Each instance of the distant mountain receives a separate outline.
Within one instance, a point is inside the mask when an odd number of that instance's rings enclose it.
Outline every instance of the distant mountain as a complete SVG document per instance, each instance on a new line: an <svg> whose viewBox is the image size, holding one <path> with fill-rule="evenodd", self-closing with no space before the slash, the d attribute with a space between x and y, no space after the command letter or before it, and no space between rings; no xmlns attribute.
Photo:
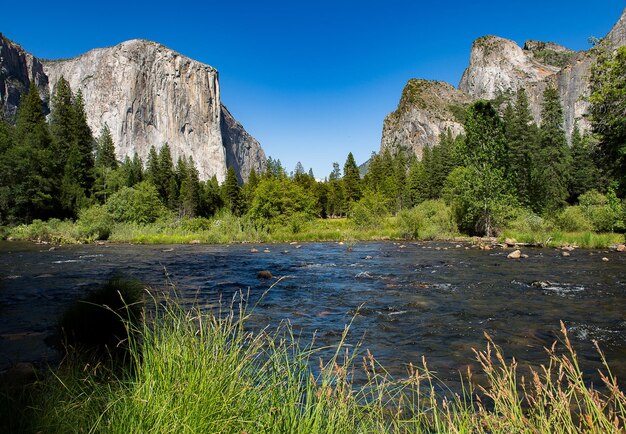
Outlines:
<svg viewBox="0 0 626 434"><path fill-rule="evenodd" d="M221 102L218 73L215 68L183 56L158 43L142 40L127 41L113 47L92 50L73 59L50 61L42 61L28 53L19 46L0 34L0 110L8 119L15 116L21 95L27 90L31 81L35 82L44 101L48 104L55 84L61 76L65 77L74 92L82 91L89 126L96 137L105 123L109 125L116 147L117 158L132 157L135 152L145 161L151 146L159 147L168 142L175 162L179 156L192 156L202 180L215 175L220 182L225 179L227 167L234 167L240 179L246 179L253 167L258 173L265 170L265 155L260 145L233 117Z"/></svg>
<svg viewBox="0 0 626 434"><path fill-rule="evenodd" d="M478 99L492 100L502 96L512 95L521 88L526 89L535 121L540 122L541 104L545 88L550 84L558 88L564 112L564 126L569 138L576 122L583 131L591 128L585 116L589 106L585 98L589 93L589 84L590 69L596 59L591 51L575 52L554 43L528 40L522 48L512 41L495 36L484 36L473 42L470 57L470 64L463 74L458 89L444 82L410 79L404 89L397 109L384 119L380 152L386 148L409 147L421 158L423 147L437 145L439 135L449 129L456 135L463 132L463 109ZM626 9L605 39L610 48L626 45Z"/></svg>

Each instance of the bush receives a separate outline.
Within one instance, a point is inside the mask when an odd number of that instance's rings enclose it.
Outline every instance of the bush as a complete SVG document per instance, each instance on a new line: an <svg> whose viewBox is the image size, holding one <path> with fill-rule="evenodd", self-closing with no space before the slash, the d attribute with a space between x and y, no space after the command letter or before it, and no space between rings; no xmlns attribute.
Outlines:
<svg viewBox="0 0 626 434"><path fill-rule="evenodd" d="M368 192L362 199L357 202L353 202L350 207L349 217L356 228L361 229L377 229L382 226L384 219L388 214L385 197L381 194Z"/></svg>
<svg viewBox="0 0 626 434"><path fill-rule="evenodd" d="M166 215L167 211L160 199L157 191L153 184L145 181L131 187L125 187L113 194L107 203L107 210L115 221L120 222L133 222L143 224L155 222L158 218Z"/></svg>
<svg viewBox="0 0 626 434"><path fill-rule="evenodd" d="M200 232L207 231L211 229L213 224L211 220L203 217L196 217L198 218L183 219L180 223L180 228L187 231L194 233Z"/></svg>
<svg viewBox="0 0 626 434"><path fill-rule="evenodd" d="M602 232L610 232L624 230L624 220L623 215L624 211L621 204L617 198L613 189L610 187L606 196L595 190L591 190L579 196L580 207L585 216L591 223L595 231Z"/></svg>
<svg viewBox="0 0 626 434"><path fill-rule="evenodd" d="M549 232L554 229L554 224L550 221L545 219L529 210L522 208L516 208L511 214L511 218L506 225L507 228L517 232L525 232L529 231L534 233Z"/></svg>
<svg viewBox="0 0 626 434"><path fill-rule="evenodd" d="M417 239L427 239L446 238L458 232L458 230L452 209L442 200L428 200L409 210L403 210L398 215L398 225L403 237Z"/></svg>
<svg viewBox="0 0 626 434"><path fill-rule="evenodd" d="M561 230L572 232L576 232L589 231L593 230L593 226L589 219L588 219L580 206L572 206L564 209L557 217L557 224Z"/></svg>
<svg viewBox="0 0 626 434"><path fill-rule="evenodd" d="M77 226L80 237L90 240L106 240L110 236L114 222L112 217L108 212L106 207L102 205L96 205L84 209L79 212L79 218L77 222Z"/></svg>

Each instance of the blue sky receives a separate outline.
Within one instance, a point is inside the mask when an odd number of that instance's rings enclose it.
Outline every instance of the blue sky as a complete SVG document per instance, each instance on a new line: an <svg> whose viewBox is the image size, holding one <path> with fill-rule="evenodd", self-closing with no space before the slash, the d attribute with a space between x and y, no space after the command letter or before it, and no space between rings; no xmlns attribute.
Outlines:
<svg viewBox="0 0 626 434"><path fill-rule="evenodd" d="M527 0L523 2L467 1L424 2L418 1L264 1L144 2L110 0L99 4L62 2L5 2L0 11L0 32L37 56L49 59L72 57L94 48L114 45L127 39L140 38L157 41L185 55L216 67L220 72L222 100L248 131L260 141L267 154L280 159L289 172L299 160L319 178L331 172L333 160L342 164L351 150L359 164L368 159L372 151L378 151L384 117L396 108L403 87L409 78L442 79L456 85L468 63L472 41L482 35L493 34L514 40L522 45L527 38L556 42L576 50L586 49L588 36L603 37L617 20L626 4L626 0L565 1Z"/></svg>

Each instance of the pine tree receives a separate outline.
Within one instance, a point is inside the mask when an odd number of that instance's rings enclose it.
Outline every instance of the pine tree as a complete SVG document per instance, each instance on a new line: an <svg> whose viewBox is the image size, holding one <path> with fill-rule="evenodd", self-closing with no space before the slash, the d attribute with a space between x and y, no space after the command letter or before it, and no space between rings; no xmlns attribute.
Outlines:
<svg viewBox="0 0 626 434"><path fill-rule="evenodd" d="M111 169L116 169L118 166L115 153L115 148L108 124L107 126L106 122L101 131L97 144L95 160L95 167L107 167Z"/></svg>
<svg viewBox="0 0 626 434"><path fill-rule="evenodd" d="M51 99L50 128L51 133L54 139L54 148L53 163L57 173L62 177L62 171L67 161L74 138L75 132L74 126L75 118L72 92L69 84L62 75L56 83Z"/></svg>
<svg viewBox="0 0 626 434"><path fill-rule="evenodd" d="M550 86L544 91L542 109L542 121L539 133L539 149L537 153L538 157L534 166L536 171L535 180L534 196L536 200L533 207L536 212L552 212L563 206L568 196L568 177L571 164L569 151L563 126L563 112L558 93L555 87Z"/></svg>
<svg viewBox="0 0 626 434"><path fill-rule="evenodd" d="M198 213L200 206L200 190L199 175L194 162L190 156L187 162L183 159L179 159L179 163L177 173L180 178L179 209L179 215L186 217L195 217Z"/></svg>
<svg viewBox="0 0 626 434"><path fill-rule="evenodd" d="M533 156L537 154L537 128L534 123L527 96L525 91L522 87L517 93L515 104L514 108L511 108L512 112L505 115L505 132L509 150L508 168L509 178L516 187L518 200L522 205L529 206L531 202L531 198L533 194L533 181L532 176L533 172L534 160Z"/></svg>
<svg viewBox="0 0 626 434"><path fill-rule="evenodd" d="M415 160L410 167L407 181L408 185L409 197L411 206L414 206L428 199L428 188L427 175L422 161Z"/></svg>
<svg viewBox="0 0 626 434"><path fill-rule="evenodd" d="M35 85L31 83L29 91L22 99L17 116L13 145L5 153L5 160L8 164L3 168L3 175L10 197L3 199L3 207L7 207L6 220L13 222L29 222L36 218L47 218L52 214L53 204L53 180L54 168L52 164L52 139L50 135L43 111L43 103Z"/></svg>
<svg viewBox="0 0 626 434"><path fill-rule="evenodd" d="M241 191L234 168L230 167L228 170L226 179L222 187L224 193L224 197L226 205L231 212L236 215L240 215L242 210L242 202Z"/></svg>
<svg viewBox="0 0 626 434"><path fill-rule="evenodd" d="M173 162L169 145L165 143L160 150L158 156L158 166L157 177L155 185L163 202L165 203L168 208L174 210L177 204L179 187L178 187L175 179Z"/></svg>
<svg viewBox="0 0 626 434"><path fill-rule="evenodd" d="M599 53L598 61L592 70L591 82L590 111L593 131L600 136L599 148L602 166L619 184L618 189L621 196L626 196L626 123L623 118L626 111L626 47L621 46L613 53L602 47L598 47Z"/></svg>
<svg viewBox="0 0 626 434"><path fill-rule="evenodd" d="M581 135L580 131L577 124L575 124L571 140L572 145L571 147L572 165L571 175L569 179L569 203L575 203L580 195L590 190L600 188L599 181L601 177L599 170L595 163L591 146L591 137Z"/></svg>
<svg viewBox="0 0 626 434"><path fill-rule="evenodd" d="M159 171L160 171L158 154L155 147L151 145L148 155L146 163L146 168L145 177L147 181L151 183L156 187L159 182Z"/></svg>
<svg viewBox="0 0 626 434"><path fill-rule="evenodd" d="M360 184L361 182L359 170L352 153L350 152L347 157L343 170L343 183L345 191L345 200L349 203L358 201L361 195L361 188Z"/></svg>

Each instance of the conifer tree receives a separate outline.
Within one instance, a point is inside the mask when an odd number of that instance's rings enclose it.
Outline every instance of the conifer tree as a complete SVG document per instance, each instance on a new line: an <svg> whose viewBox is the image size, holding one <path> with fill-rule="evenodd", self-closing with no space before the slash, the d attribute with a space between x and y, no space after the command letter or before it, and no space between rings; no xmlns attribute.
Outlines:
<svg viewBox="0 0 626 434"><path fill-rule="evenodd" d="M159 173L160 169L159 162L159 157L155 147L152 145L149 151L146 163L146 170L145 177L147 181L151 183L156 187L157 183L159 183Z"/></svg>
<svg viewBox="0 0 626 434"><path fill-rule="evenodd" d="M569 193L569 202L574 203L580 195L590 190L600 188L599 182L601 177L599 170L595 163L591 146L591 137L582 135L576 123L572 134L571 143L572 166L568 189Z"/></svg>
<svg viewBox="0 0 626 434"><path fill-rule="evenodd" d="M622 196L626 196L626 123L623 118L626 111L626 47L621 46L614 53L603 47L598 47L599 53L598 63L592 69L591 83L590 110L593 131L601 137L598 145L602 167L618 182L618 190Z"/></svg>
<svg viewBox="0 0 626 434"><path fill-rule="evenodd" d="M116 169L118 166L115 153L115 148L108 124L107 126L106 122L102 129L97 144L95 159L95 163L96 167L107 167L111 169Z"/></svg>
<svg viewBox="0 0 626 434"><path fill-rule="evenodd" d="M343 168L343 183L345 191L345 199L348 203L358 201L361 195L361 188L360 184L361 182L359 170L352 153L350 152L347 157L346 161Z"/></svg>
<svg viewBox="0 0 626 434"><path fill-rule="evenodd" d="M67 161L74 138L75 134L75 127L74 129L75 118L72 92L69 84L62 75L56 83L51 99L50 130L54 140L54 148L53 163L57 173L62 177L62 171Z"/></svg>
<svg viewBox="0 0 626 434"><path fill-rule="evenodd" d="M517 93L515 102L515 106L510 109L511 113L506 114L505 119L505 132L509 150L508 168L509 178L516 187L518 199L521 205L529 206L531 202L533 184L532 173L533 175L534 157L537 152L537 128L534 123L527 96L525 91L522 87Z"/></svg>
<svg viewBox="0 0 626 434"><path fill-rule="evenodd" d="M551 212L563 206L568 196L568 178L571 165L569 151L563 126L563 112L557 89L550 85L544 90L542 108L542 121L539 133L539 149L537 153L538 157L535 166L536 173L535 177L535 193L533 197L537 199L533 208L538 212Z"/></svg>
<svg viewBox="0 0 626 434"><path fill-rule="evenodd" d="M7 208L5 219L12 222L30 222L36 218L46 218L52 215L53 201L53 180L54 168L52 164L52 141L43 111L43 104L35 84L31 83L29 91L22 99L17 116L13 145L5 153L5 159L7 163L3 169L3 174L10 197L4 198L2 206Z"/></svg>
<svg viewBox="0 0 626 434"><path fill-rule="evenodd" d="M232 213L236 215L240 215L242 210L242 204L241 191L234 168L230 167L227 172L227 176L223 186L224 195L225 203L228 208Z"/></svg>
<svg viewBox="0 0 626 434"><path fill-rule="evenodd" d="M179 207L179 214L184 217L195 217L198 213L200 206L200 194L199 175L191 156L187 161L183 159L179 159L179 170L177 174L180 178Z"/></svg>

